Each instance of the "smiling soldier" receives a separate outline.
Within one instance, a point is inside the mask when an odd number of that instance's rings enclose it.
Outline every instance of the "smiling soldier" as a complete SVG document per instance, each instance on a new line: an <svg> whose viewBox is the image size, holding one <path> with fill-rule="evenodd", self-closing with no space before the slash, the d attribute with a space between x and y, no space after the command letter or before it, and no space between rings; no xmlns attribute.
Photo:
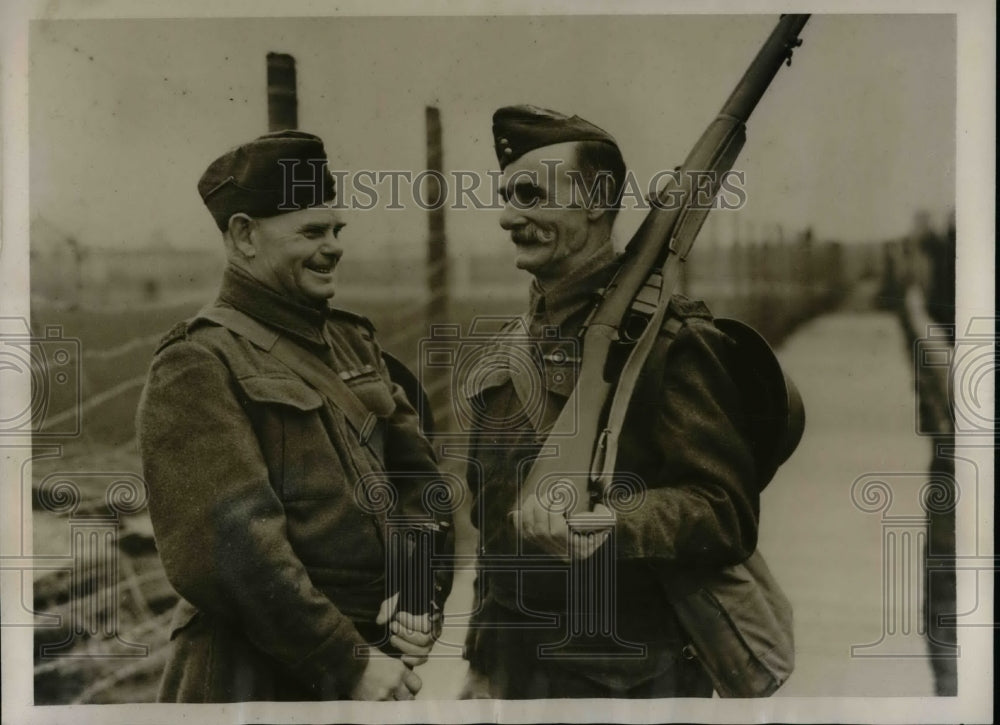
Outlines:
<svg viewBox="0 0 1000 725"><path fill-rule="evenodd" d="M167 334L157 349L139 408L138 433L156 540L169 579L182 598L175 612L171 653L161 685L160 700L189 702L259 700L358 699L413 699L422 682L411 668L425 660L437 632L429 616L398 611L386 591L385 517L362 505L362 483L398 470L396 514L422 515L421 494L439 475L434 455L402 388L393 382L367 319L327 306L335 291L334 271L344 252L341 212L329 205L336 195L321 138L298 131L281 131L258 138L221 156L206 169L197 187L223 236L228 262L217 301Z"/></svg>

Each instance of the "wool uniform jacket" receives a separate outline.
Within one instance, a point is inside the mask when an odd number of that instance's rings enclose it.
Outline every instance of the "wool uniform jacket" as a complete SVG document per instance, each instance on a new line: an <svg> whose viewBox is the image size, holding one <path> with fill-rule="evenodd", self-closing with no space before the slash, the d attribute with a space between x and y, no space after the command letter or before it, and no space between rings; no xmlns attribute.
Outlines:
<svg viewBox="0 0 1000 725"><path fill-rule="evenodd" d="M138 412L138 436L156 541L168 578L182 598L175 611L172 651L161 686L160 700L190 702L271 699L332 699L348 697L366 665L359 649L385 640L385 631L373 623L386 593L386 518L397 514L427 516L420 499L425 487L439 475L432 448L419 429L416 413L399 386L389 378L369 321L350 313L314 310L292 303L231 266L226 272L217 305L238 309L311 351L340 376L379 422L385 460L357 437L340 410L269 353L227 329L199 317L178 325L162 340L153 360ZM370 484L395 486L397 502L392 510L372 505ZM437 581L441 602L451 584L446 574ZM386 471L407 473L388 481Z"/></svg>
<svg viewBox="0 0 1000 725"><path fill-rule="evenodd" d="M663 364L644 369L622 430L616 476L637 492L631 506L618 511L613 541L617 569L616 616L617 637L646 647L645 657L568 659L552 665L571 669L605 686L627 691L675 666L685 642L655 572L664 567L706 569L744 561L756 548L759 514L759 491L740 392L733 379L735 343L713 325L711 314L703 304L678 296L672 299L670 315L683 323L665 355L650 354ZM493 343L493 369L466 391L476 414L469 453L468 478L474 499L472 517L481 537L477 609L470 625L465 654L474 668L488 675L503 662L508 631L539 644L557 642L566 635L567 599L567 568L526 561L514 572L509 564L523 554L538 554L519 539L507 513L517 507L521 484L575 385L582 338L577 334L592 306L594 291L607 284L615 268L604 259L547 294L534 285L530 313L521 326L510 325ZM544 626L544 613L558 615L558 625ZM533 370L525 371L528 355L536 362ZM507 366L494 362L506 357L513 361ZM512 623L497 628L500 618Z"/></svg>

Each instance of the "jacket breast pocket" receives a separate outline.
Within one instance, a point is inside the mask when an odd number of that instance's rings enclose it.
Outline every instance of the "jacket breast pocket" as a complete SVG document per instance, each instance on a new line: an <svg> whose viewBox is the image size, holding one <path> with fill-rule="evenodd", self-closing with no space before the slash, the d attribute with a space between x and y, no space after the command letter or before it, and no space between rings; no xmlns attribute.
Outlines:
<svg viewBox="0 0 1000 725"><path fill-rule="evenodd" d="M379 418L389 417L395 409L395 402L392 397L391 390L382 377L370 366L366 366L363 370L354 370L341 374L341 378L350 390L367 409Z"/></svg>
<svg viewBox="0 0 1000 725"><path fill-rule="evenodd" d="M322 396L301 380L261 376L242 379L239 383L250 402L250 411L268 467L271 483L283 501L291 501L350 496L352 483L358 478L360 457L352 448L358 447L341 412L326 405Z"/></svg>

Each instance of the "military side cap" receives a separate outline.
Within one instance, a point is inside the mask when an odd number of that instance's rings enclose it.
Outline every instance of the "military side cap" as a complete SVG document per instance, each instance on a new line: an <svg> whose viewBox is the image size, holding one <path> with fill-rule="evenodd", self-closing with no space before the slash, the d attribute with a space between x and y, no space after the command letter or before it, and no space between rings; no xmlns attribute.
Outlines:
<svg viewBox="0 0 1000 725"><path fill-rule="evenodd" d="M530 105L517 105L500 108L493 114L493 131L496 153L501 169L528 152L541 147L565 142L596 141L607 143L617 147L617 143L608 132L576 115L570 117L554 111Z"/></svg>
<svg viewBox="0 0 1000 725"><path fill-rule="evenodd" d="M315 135L300 131L285 130L267 134L228 151L210 164L198 182L198 191L221 231L226 231L231 214L241 212L253 217L267 217L319 205L335 198L335 184L327 166L327 158L322 139Z"/></svg>
<svg viewBox="0 0 1000 725"><path fill-rule="evenodd" d="M762 489L770 482L776 471L795 451L803 435L805 424L805 408L797 387L781 366L766 340L753 327L734 319L716 318L714 324L737 344L739 365L730 371L741 392L749 425L749 439L757 466L758 485Z"/></svg>

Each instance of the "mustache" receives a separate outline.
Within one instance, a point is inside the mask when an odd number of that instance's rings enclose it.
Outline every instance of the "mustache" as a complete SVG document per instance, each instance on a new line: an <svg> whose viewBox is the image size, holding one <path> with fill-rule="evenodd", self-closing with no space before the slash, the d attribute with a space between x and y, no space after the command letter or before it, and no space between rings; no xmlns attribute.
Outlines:
<svg viewBox="0 0 1000 725"><path fill-rule="evenodd" d="M516 244L538 244L551 243L555 237L555 233L541 228L533 224L528 224L512 229L510 233L512 241Z"/></svg>

